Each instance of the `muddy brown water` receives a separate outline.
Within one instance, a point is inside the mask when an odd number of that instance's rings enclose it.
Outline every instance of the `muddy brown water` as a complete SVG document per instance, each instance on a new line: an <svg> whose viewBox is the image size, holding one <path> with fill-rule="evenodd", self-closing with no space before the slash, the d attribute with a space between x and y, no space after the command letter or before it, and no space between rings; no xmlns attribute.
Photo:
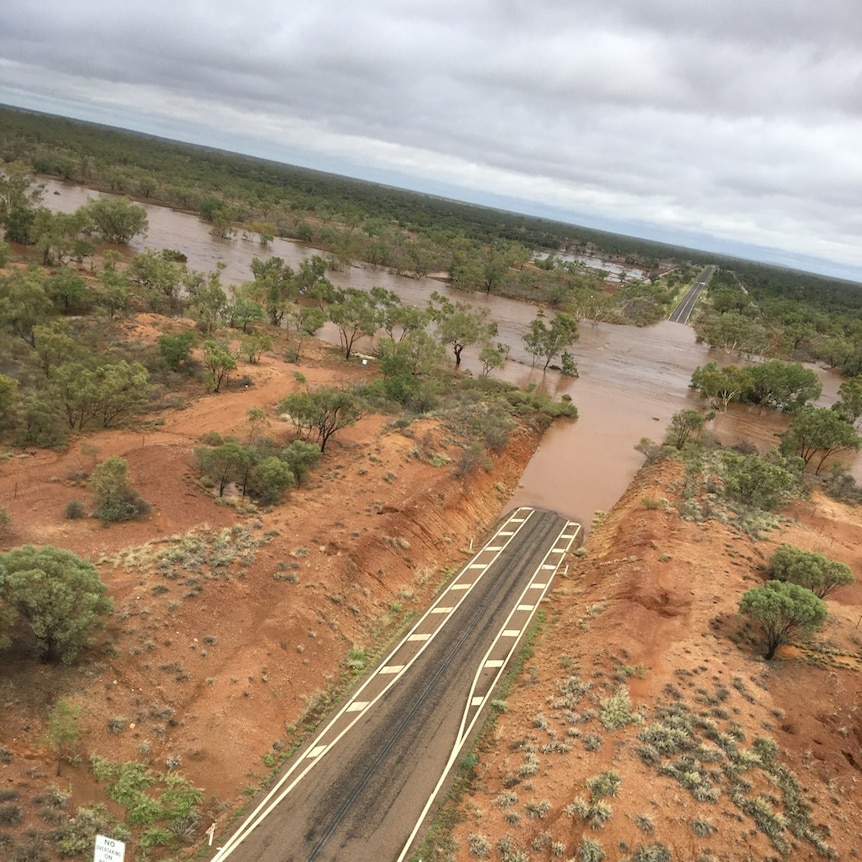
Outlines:
<svg viewBox="0 0 862 862"><path fill-rule="evenodd" d="M589 527L596 513L609 510L623 493L644 460L634 447L642 437L660 440L672 415L682 408L703 406L688 386L693 369L712 360L722 364L739 360L698 345L691 327L666 321L647 328L582 323L580 341L571 349L581 377L574 379L532 367L521 336L538 312L534 306L502 297L456 291L437 279L401 277L389 271L367 266L355 266L328 275L337 286L367 289L377 285L392 290L407 304L424 306L433 290L486 308L499 327L498 339L511 345L510 360L499 375L520 385L534 384L557 396L569 394L579 410L579 419L557 423L545 436L506 509L523 504L554 510ZM210 271L223 262L222 282L228 287L251 279L251 259L276 255L292 266L320 251L300 243L276 238L268 250L249 238L227 240L211 237L208 225L196 216L153 205L144 205L149 219L148 235L131 243L137 251L147 247L177 249L187 256L189 268ZM711 428L725 443L748 439L762 448L775 444L777 434L786 428L786 416L732 404L727 413L718 415ZM47 180L44 202L53 211L72 212L100 192ZM827 406L835 400L840 380L836 374L817 368L825 389L820 403ZM464 352L463 368L477 374L481 369L475 349ZM856 457L851 469L858 482L862 479L862 458ZM323 338L338 343L337 334L332 326L323 329Z"/></svg>

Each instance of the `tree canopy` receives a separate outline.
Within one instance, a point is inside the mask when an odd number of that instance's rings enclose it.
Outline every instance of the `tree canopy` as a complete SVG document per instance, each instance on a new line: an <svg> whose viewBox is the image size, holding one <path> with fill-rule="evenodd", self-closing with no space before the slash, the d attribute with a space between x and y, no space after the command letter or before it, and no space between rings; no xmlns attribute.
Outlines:
<svg viewBox="0 0 862 862"><path fill-rule="evenodd" d="M428 305L428 310L435 327L438 339L452 348L456 366L460 366L462 351L466 346L475 344L484 345L490 342L497 334L497 324L488 321L488 310L459 301L453 302L435 291L432 295Z"/></svg>
<svg viewBox="0 0 862 862"><path fill-rule="evenodd" d="M278 406L279 412L287 415L296 428L303 440L313 439L320 447L320 451L324 452L329 439L337 432L355 423L362 416L362 403L358 396L350 390L336 387L323 387L312 391L302 391L291 394L282 399Z"/></svg>
<svg viewBox="0 0 862 862"><path fill-rule="evenodd" d="M766 650L763 656L768 660L772 659L779 646L795 638L809 636L823 624L827 615L826 605L810 590L792 583L775 580L769 580L761 587L750 589L743 595L739 605L740 612L749 617L761 631L765 639Z"/></svg>
<svg viewBox="0 0 862 862"><path fill-rule="evenodd" d="M750 398L755 403L793 413L809 402L814 401L821 395L822 387L815 371L804 367L799 363L789 363L774 359L751 367L750 371L753 381L753 386Z"/></svg>
<svg viewBox="0 0 862 862"><path fill-rule="evenodd" d="M787 431L782 436L782 450L799 455L807 466L817 457L815 473L819 473L828 457L841 451L858 450L862 441L856 429L836 410L811 406L804 406L792 415Z"/></svg>
<svg viewBox="0 0 862 862"><path fill-rule="evenodd" d="M853 582L854 578L850 569L846 564L830 559L820 553L806 550L787 544L782 544L773 553L766 567L767 572L773 580L789 582L811 590L818 598L825 598L839 588Z"/></svg>
<svg viewBox="0 0 862 862"><path fill-rule="evenodd" d="M555 314L550 326L541 318L534 319L523 339L528 351L533 357L533 364L538 357L545 360L543 368L547 369L553 359L578 340L579 334L577 321L569 315L564 313Z"/></svg>
<svg viewBox="0 0 862 862"><path fill-rule="evenodd" d="M674 414L666 431L665 442L679 450L681 450L692 436L698 436L705 423L705 416L698 410L691 408L686 408Z"/></svg>
<svg viewBox="0 0 862 862"><path fill-rule="evenodd" d="M719 368L716 363L712 362L703 367L698 367L692 375L691 386L712 402L716 407L720 405L723 412L727 412L728 403L741 400L753 389L753 377L748 369L732 365Z"/></svg>
<svg viewBox="0 0 862 862"><path fill-rule="evenodd" d="M12 612L12 619L18 618L24 622L35 640L38 653L43 660L71 663L88 642L90 634L103 623L103 619L112 610L112 603L95 567L89 562L68 551L49 546L37 547L28 545L0 554L0 603Z"/></svg>
<svg viewBox="0 0 862 862"><path fill-rule="evenodd" d="M107 243L126 244L135 236L146 232L148 225L146 211L140 206L131 201L118 198L99 198L91 201L83 208L93 225L95 232Z"/></svg>
<svg viewBox="0 0 862 862"><path fill-rule="evenodd" d="M747 454L729 449L718 453L718 474L723 483L726 496L735 501L744 505L769 511L773 510L796 493L799 487L801 467L796 467L793 459L786 459L776 449L762 455L755 453Z"/></svg>

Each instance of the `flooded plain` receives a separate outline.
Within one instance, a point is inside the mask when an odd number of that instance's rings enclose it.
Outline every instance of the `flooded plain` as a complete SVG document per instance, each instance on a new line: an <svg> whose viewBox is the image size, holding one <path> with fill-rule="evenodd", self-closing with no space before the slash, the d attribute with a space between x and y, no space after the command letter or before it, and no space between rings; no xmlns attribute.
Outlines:
<svg viewBox="0 0 862 862"><path fill-rule="evenodd" d="M697 344L691 327L666 321L647 328L582 323L580 341L571 348L581 377L572 378L532 368L521 337L538 312L535 306L498 296L458 291L433 278L413 279L369 266L356 266L327 274L336 286L368 289L377 285L393 291L407 304L424 306L433 290L486 308L499 327L498 339L511 345L510 359L499 375L522 386L533 383L558 397L567 393L578 407L579 419L555 424L532 459L508 508L527 504L554 510L589 527L596 513L609 510L625 490L644 459L634 447L643 436L660 441L673 414L683 408L703 405L688 387L693 369L712 360L722 364L739 360ZM137 251L147 247L176 249L186 255L189 268L208 271L223 263L222 282L229 287L251 279L250 263L254 257L279 256L293 267L319 251L301 243L276 238L267 250L250 238L222 239L211 237L208 225L194 215L145 204L149 221L148 235L131 243ZM787 417L733 404L726 414L719 414L710 427L726 443L748 438L762 448L775 444L775 436L785 428ZM100 193L47 180L44 204L54 211L72 212ZM836 374L817 368L824 385L823 405L834 402L840 380ZM475 351L464 351L463 369L478 373L480 368ZM324 329L323 336L338 343L334 329ZM860 481L859 457L853 463L853 473Z"/></svg>

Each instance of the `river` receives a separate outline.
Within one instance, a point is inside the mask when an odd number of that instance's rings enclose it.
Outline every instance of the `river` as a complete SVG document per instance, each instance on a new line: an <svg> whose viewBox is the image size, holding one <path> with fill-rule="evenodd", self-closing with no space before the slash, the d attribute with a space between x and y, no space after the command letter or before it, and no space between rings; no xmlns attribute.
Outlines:
<svg viewBox="0 0 862 862"><path fill-rule="evenodd" d="M697 344L692 328L667 321L646 328L582 323L580 341L571 349L581 376L575 379L533 368L520 338L536 314L535 306L494 295L464 294L437 280L405 278L375 267L362 266L328 274L336 286L368 289L376 284L397 293L406 304L424 306L432 290L488 308L490 317L498 323L499 339L511 345L510 360L498 375L520 385L534 383L558 397L568 393L578 408L579 420L558 422L549 430L528 466L507 509L523 504L551 509L582 523L587 530L596 513L609 510L621 496L644 459L634 447L643 436L659 441L674 412L703 404L688 388L693 369L712 360L722 364L734 359ZM153 205L144 205L149 219L148 235L132 242L133 249L170 248L185 253L190 268L210 271L223 262L222 282L231 286L251 278L250 264L254 256L277 255L294 267L319 250L291 241L276 238L269 249L262 249L256 241L243 238L228 240L211 237L208 225L196 216ZM786 418L771 412L732 404L727 413L719 415L709 428L727 443L748 439L763 448L773 444L786 424ZM44 202L51 210L70 213L100 193L47 180ZM820 404L830 404L835 400L840 377L818 368L825 389ZM462 367L478 374L480 368L476 352L466 349ZM859 457L852 465L857 482L862 476ZM333 330L324 330L324 336L338 341Z"/></svg>

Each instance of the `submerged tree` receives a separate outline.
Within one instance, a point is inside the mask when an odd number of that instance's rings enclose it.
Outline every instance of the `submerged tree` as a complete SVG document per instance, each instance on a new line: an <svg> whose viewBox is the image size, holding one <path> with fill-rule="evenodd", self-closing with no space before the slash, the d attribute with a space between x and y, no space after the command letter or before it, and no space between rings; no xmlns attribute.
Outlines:
<svg viewBox="0 0 862 862"><path fill-rule="evenodd" d="M441 294L434 292L428 305L429 314L434 324L438 340L452 348L456 366L460 366L462 351L466 346L475 344L484 345L490 343L497 333L497 323L487 321L489 310L482 308L478 308L459 301L454 303Z"/></svg>
<svg viewBox="0 0 862 862"><path fill-rule="evenodd" d="M538 318L533 320L527 332L523 338L525 346L532 356L534 366L537 357L545 360L543 368L547 369L553 359L578 340L579 336L578 325L576 319L564 313L556 314L549 327L543 320Z"/></svg>
<svg viewBox="0 0 862 862"><path fill-rule="evenodd" d="M107 243L127 244L134 236L147 232L148 224L146 211L140 206L129 200L113 198L100 198L91 201L83 208L93 225L97 234Z"/></svg>

